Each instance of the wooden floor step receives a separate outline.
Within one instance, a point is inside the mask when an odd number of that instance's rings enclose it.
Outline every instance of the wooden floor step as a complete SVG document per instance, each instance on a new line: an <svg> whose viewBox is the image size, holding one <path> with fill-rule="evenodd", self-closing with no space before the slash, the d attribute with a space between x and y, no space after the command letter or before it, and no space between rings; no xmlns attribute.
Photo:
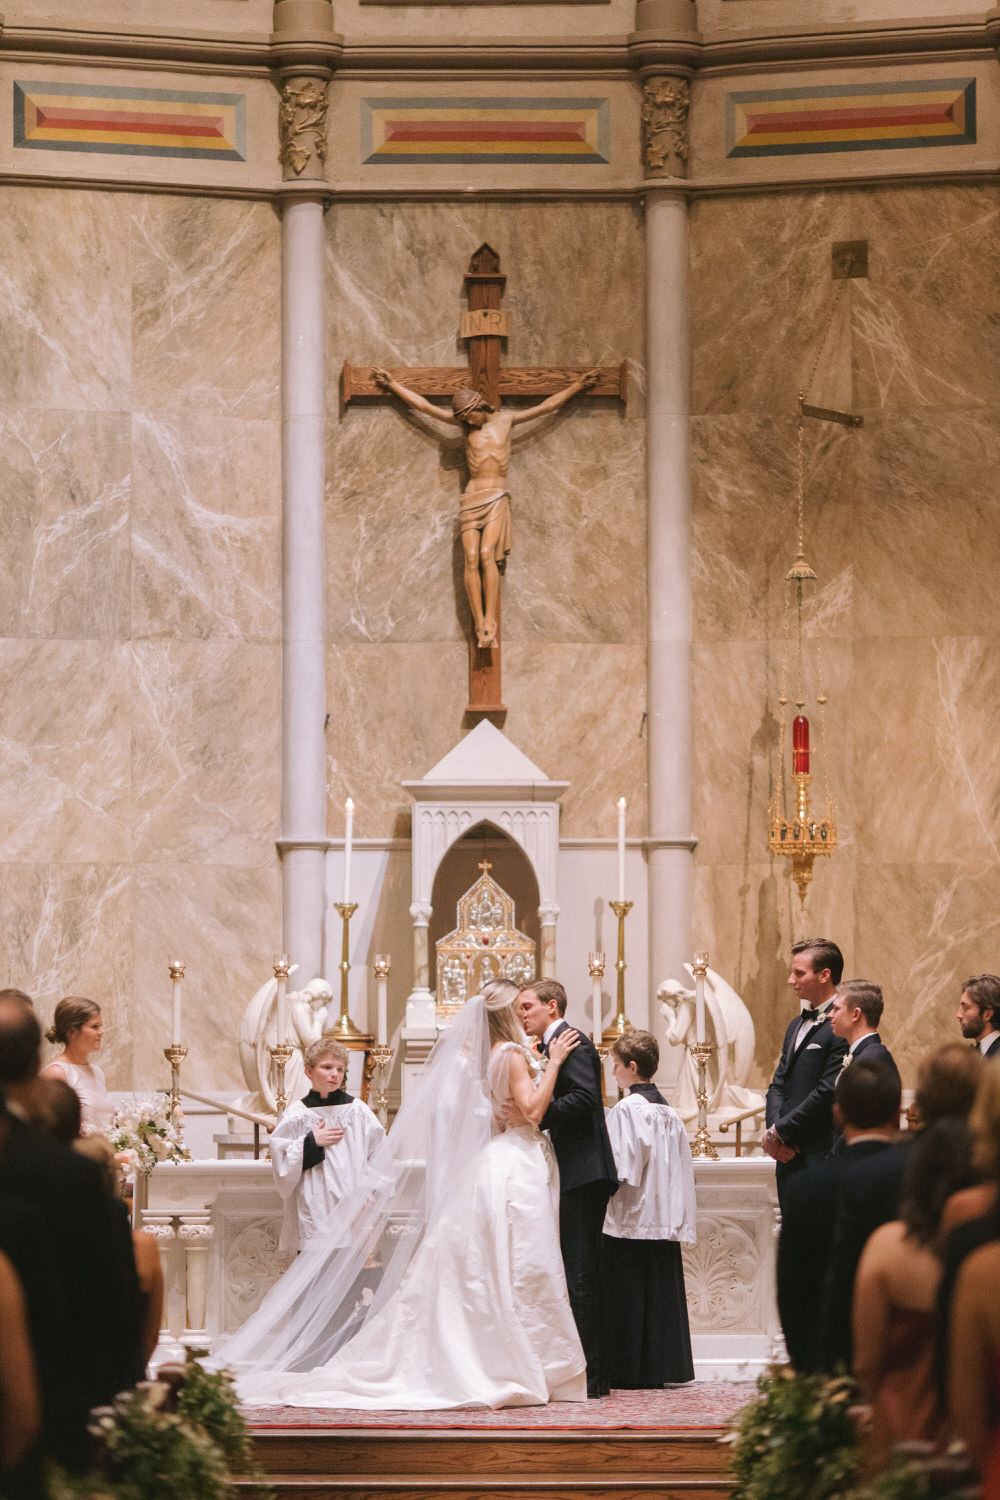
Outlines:
<svg viewBox="0 0 1000 1500"><path fill-rule="evenodd" d="M326 1477L271 1474L266 1481L278 1500L430 1500L438 1496L453 1500L575 1500L582 1495L595 1500L691 1500L728 1500L733 1485L726 1477L676 1474L655 1476L608 1475L603 1478L538 1475L516 1479L486 1474L460 1478L429 1475L417 1476L341 1475ZM251 1491L252 1480L235 1480L236 1493Z"/></svg>
<svg viewBox="0 0 1000 1500"><path fill-rule="evenodd" d="M668 1429L584 1429L553 1431L487 1431L444 1429L356 1429L275 1428L254 1432L254 1457L268 1475L313 1476L377 1473L382 1476L450 1475L459 1478L471 1474L535 1476L540 1473L602 1478L617 1472L659 1479L665 1475L682 1474L697 1477L725 1477L732 1450L719 1442L723 1429L674 1430Z"/></svg>

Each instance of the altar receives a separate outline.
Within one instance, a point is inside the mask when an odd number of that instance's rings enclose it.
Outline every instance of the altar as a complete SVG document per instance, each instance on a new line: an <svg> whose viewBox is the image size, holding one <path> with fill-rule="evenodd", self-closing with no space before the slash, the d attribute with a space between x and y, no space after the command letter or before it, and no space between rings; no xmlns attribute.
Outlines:
<svg viewBox="0 0 1000 1500"><path fill-rule="evenodd" d="M153 1365L183 1356L184 1349L211 1349L221 1334L233 1331L253 1312L292 1257L278 1251L281 1209L268 1161L202 1161L156 1166L148 1181L148 1206L141 1212L141 1225L158 1238L166 1281L164 1324ZM782 1352L775 1296L775 1262L778 1215L773 1163L761 1155L742 1158L699 1159L694 1162L698 1208L696 1245L684 1247L684 1269L697 1379L753 1379Z"/></svg>

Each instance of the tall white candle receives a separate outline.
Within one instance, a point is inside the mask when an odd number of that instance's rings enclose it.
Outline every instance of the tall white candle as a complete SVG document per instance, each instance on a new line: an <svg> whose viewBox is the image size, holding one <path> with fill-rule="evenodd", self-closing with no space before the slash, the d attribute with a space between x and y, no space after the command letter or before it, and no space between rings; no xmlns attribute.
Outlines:
<svg viewBox="0 0 1000 1500"><path fill-rule="evenodd" d="M288 960L287 956L283 955L275 961L275 969L283 968L284 972L276 975L277 993L276 997L277 1025L277 1045L282 1046L287 1043L288 1029L287 998L286 996Z"/></svg>
<svg viewBox="0 0 1000 1500"><path fill-rule="evenodd" d="M705 992L705 972L708 962L708 953L696 953L694 957L696 1016L696 1043L700 1044L706 1041Z"/></svg>
<svg viewBox="0 0 1000 1500"><path fill-rule="evenodd" d="M185 966L183 962L178 960L172 960L168 966L172 981L172 1016L171 1039L172 1046L177 1047L181 1045L181 1008L182 982Z"/></svg>
<svg viewBox="0 0 1000 1500"><path fill-rule="evenodd" d="M388 975L390 965L388 956L377 956L376 960L377 986L377 1040L379 1045L385 1045L387 1041L387 997Z"/></svg>
<svg viewBox="0 0 1000 1500"><path fill-rule="evenodd" d="M627 805L625 797L621 797L618 801L618 902L625 902L625 871L626 809Z"/></svg>
<svg viewBox="0 0 1000 1500"><path fill-rule="evenodd" d="M343 904L350 904L350 879L354 813L354 806L353 799L348 797L345 806L345 832Z"/></svg>
<svg viewBox="0 0 1000 1500"><path fill-rule="evenodd" d="M593 998L592 1002L593 1018L593 1038L595 1046L600 1047L602 1043L603 1027L603 1007L602 978L599 974L593 977Z"/></svg>

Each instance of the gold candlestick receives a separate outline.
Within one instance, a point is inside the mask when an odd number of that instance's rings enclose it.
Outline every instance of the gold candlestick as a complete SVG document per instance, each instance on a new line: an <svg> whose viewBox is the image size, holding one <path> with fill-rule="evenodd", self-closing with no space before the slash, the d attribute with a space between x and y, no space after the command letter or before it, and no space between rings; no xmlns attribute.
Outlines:
<svg viewBox="0 0 1000 1500"><path fill-rule="evenodd" d="M171 1067L171 1081L169 1114L172 1121L180 1105L180 1090L179 1086L180 1066L188 1054L188 1049L178 1045L172 1045L163 1052Z"/></svg>
<svg viewBox="0 0 1000 1500"><path fill-rule="evenodd" d="M633 906L632 901L611 901L610 906L618 920L618 954L616 964L617 980L616 1012L610 1026L603 1033L603 1042L609 1045L633 1029L633 1025L628 1019L625 1013L625 972L627 966L625 956L625 921Z"/></svg>
<svg viewBox="0 0 1000 1500"><path fill-rule="evenodd" d="M279 1043L268 1048L274 1065L275 1076L276 1113L281 1115L287 1107L287 1098L285 1086L285 1074L288 1062L293 1054L294 1049L291 1045Z"/></svg>
<svg viewBox="0 0 1000 1500"><path fill-rule="evenodd" d="M711 1141L707 1125L708 1092L707 1087L707 1067L712 1054L717 1048L715 1044L708 1043L705 1037L704 983L709 963L709 952L699 951L694 954L691 969L695 979L696 999L696 1042L686 1047L696 1063L698 1078L697 1102L698 1106L698 1128L692 1150L692 1156L718 1160L718 1152Z"/></svg>
<svg viewBox="0 0 1000 1500"><path fill-rule="evenodd" d="M396 1051L386 1044L379 1043L369 1049L368 1056L368 1065L371 1069L372 1081L376 1090L375 1101L375 1111L384 1129L388 1126L388 1096L386 1086L391 1065Z"/></svg>
<svg viewBox="0 0 1000 1500"><path fill-rule="evenodd" d="M350 969L349 954L349 921L357 909L357 903L349 902L337 902L335 908L342 918L342 951L340 963L341 980L340 1011L337 1019L327 1033L343 1041L347 1038L357 1039L363 1035L353 1022L349 1014L348 997L348 978Z"/></svg>

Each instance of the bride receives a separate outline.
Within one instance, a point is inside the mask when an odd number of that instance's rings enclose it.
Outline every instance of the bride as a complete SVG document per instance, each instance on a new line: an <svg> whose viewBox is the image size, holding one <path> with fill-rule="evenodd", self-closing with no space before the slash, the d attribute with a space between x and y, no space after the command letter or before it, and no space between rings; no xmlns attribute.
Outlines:
<svg viewBox="0 0 1000 1500"><path fill-rule="evenodd" d="M548 1065L537 1083L516 1008L518 986L499 979L469 1000L438 1039L388 1135L392 1167L370 1175L352 1208L341 1207L236 1334L218 1344L211 1363L233 1370L241 1400L248 1403L329 1408L431 1410L468 1405L517 1406L586 1398L585 1361L568 1300L558 1237L558 1174L551 1146L537 1126L552 1096L557 1070L579 1039L571 1029L552 1042Z"/></svg>

